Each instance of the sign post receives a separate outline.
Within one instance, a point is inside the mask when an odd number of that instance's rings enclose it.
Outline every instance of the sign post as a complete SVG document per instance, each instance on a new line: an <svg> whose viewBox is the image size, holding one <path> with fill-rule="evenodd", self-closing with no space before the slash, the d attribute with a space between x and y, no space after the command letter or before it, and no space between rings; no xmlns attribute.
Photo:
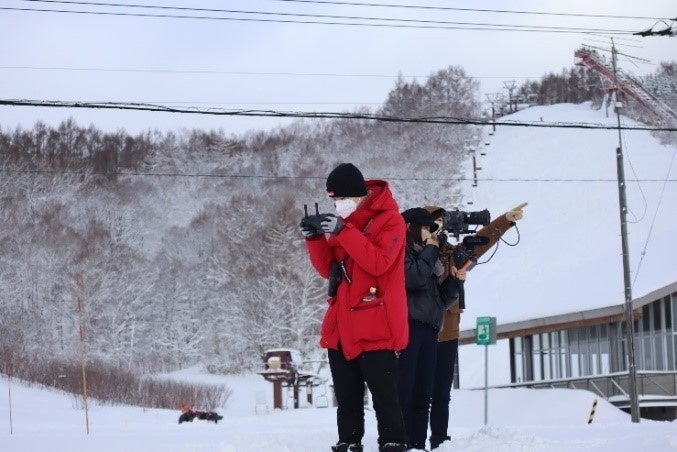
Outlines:
<svg viewBox="0 0 677 452"><path fill-rule="evenodd" d="M485 349L485 357L484 406L484 425L487 425L488 421L488 346L496 343L496 317L477 317L476 321L475 340L477 345L484 345Z"/></svg>

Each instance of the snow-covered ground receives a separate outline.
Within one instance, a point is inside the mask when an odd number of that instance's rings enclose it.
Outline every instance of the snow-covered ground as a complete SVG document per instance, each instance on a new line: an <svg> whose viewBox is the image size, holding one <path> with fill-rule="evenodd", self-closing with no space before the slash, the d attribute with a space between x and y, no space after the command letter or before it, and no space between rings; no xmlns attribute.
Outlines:
<svg viewBox="0 0 677 452"><path fill-rule="evenodd" d="M25 386L15 379L11 380L12 433L10 433L8 380L3 374L0 386L0 451L38 451L63 452L82 451L135 451L304 452L327 451L336 440L335 411L328 396L329 407L304 407L297 409L272 410L272 385L255 374L239 376L218 376L202 374L198 369L189 369L174 375L182 380L227 384L233 392L226 406L215 410L225 418L217 424L199 420L178 425L179 410L167 410L102 406L91 400L89 406L89 435L85 430L85 416L81 401L72 396L52 390ZM677 449L677 427L674 422L659 422L643 420L638 424L631 423L629 416L600 399L591 425L587 423L595 395L586 391L558 390L501 389L489 391L488 425L484 426L484 391L457 390L452 393L452 414L449 433L453 441L440 447L440 452L457 451L614 451L664 451ZM376 452L376 424L373 411L369 409L366 416L365 452ZM257 400L262 394L269 408L255 412Z"/></svg>

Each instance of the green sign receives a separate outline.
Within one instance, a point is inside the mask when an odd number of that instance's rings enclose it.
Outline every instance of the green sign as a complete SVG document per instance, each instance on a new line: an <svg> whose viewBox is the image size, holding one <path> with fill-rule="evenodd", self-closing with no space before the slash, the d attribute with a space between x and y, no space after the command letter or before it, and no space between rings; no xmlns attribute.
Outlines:
<svg viewBox="0 0 677 452"><path fill-rule="evenodd" d="M475 340L477 345L491 345L496 343L496 317L477 317L476 322Z"/></svg>

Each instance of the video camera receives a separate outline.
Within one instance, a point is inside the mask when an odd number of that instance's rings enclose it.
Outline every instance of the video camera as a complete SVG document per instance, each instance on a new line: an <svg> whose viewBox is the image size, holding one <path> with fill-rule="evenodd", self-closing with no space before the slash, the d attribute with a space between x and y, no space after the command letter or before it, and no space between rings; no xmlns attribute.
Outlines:
<svg viewBox="0 0 677 452"><path fill-rule="evenodd" d="M480 225L485 226L490 223L490 212L486 209L481 211L471 212L462 211L457 209L452 211L444 211L442 216L443 220L443 229L447 231L453 235L458 239L461 234L468 234L476 231L468 229L470 225Z"/></svg>
<svg viewBox="0 0 677 452"><path fill-rule="evenodd" d="M466 266L466 271L471 270L477 262L477 257L474 250L476 246L488 244L490 238L483 236L466 236L458 246L454 247L452 258L456 268L460 269Z"/></svg>

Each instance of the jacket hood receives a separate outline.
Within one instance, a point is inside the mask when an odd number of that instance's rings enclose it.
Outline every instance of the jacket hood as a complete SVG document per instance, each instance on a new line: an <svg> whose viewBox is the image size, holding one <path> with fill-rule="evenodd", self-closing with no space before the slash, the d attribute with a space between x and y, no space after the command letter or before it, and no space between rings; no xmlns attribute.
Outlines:
<svg viewBox="0 0 677 452"><path fill-rule="evenodd" d="M397 203L393 197L387 182L382 180L368 180L366 183L368 194L356 210L345 220L360 230L363 230L373 217L380 212L391 210L398 214L398 207Z"/></svg>
<svg viewBox="0 0 677 452"><path fill-rule="evenodd" d="M366 181L367 188L369 195L365 201L366 207L375 213L379 211L388 210L394 210L398 211L399 207L393 196L387 181L374 179Z"/></svg>

